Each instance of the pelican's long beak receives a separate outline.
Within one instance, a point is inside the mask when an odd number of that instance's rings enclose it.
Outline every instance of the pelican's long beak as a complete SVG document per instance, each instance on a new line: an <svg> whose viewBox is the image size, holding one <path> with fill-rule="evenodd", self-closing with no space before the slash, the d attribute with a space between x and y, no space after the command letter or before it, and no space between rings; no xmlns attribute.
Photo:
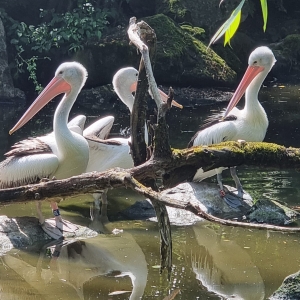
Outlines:
<svg viewBox="0 0 300 300"><path fill-rule="evenodd" d="M71 88L70 84L66 82L63 78L59 77L54 77L50 82L44 89L36 99L27 110L17 123L9 132L9 134L11 134L20 128L24 125L37 113L49 102L55 97L60 94L62 93L66 93L70 92Z"/></svg>
<svg viewBox="0 0 300 300"><path fill-rule="evenodd" d="M161 100L165 102L167 101L168 97L164 92L159 89L157 90L159 91L161 98ZM137 87L137 82L136 82L134 83L130 86L130 88L131 92L135 92ZM172 106L175 106L182 109L183 107L183 106L174 100L172 100Z"/></svg>
<svg viewBox="0 0 300 300"><path fill-rule="evenodd" d="M159 89L158 89L162 100L165 102L167 101L168 97L168 95L167 95L162 91ZM173 107L174 106L179 108L182 109L183 107L183 106L174 100L173 99L171 103Z"/></svg>
<svg viewBox="0 0 300 300"><path fill-rule="evenodd" d="M228 116L228 115L232 109L236 106L242 97L246 90L249 85L252 81L258 74L264 70L264 67L258 66L249 66L246 71L240 83L235 92L228 105L225 113L223 117L223 119Z"/></svg>

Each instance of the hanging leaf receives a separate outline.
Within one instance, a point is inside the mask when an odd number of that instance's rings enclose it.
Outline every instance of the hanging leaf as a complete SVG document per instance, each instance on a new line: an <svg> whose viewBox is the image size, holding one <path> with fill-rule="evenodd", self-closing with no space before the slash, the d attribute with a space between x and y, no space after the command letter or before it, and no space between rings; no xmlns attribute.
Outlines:
<svg viewBox="0 0 300 300"><path fill-rule="evenodd" d="M263 19L264 24L263 26L263 30L266 31L267 20L268 16L268 9L267 0L260 0L261 4Z"/></svg>
<svg viewBox="0 0 300 300"><path fill-rule="evenodd" d="M241 20L241 11L239 11L235 18L228 29L226 30L224 40L224 46L226 46L227 42L230 46L230 40L234 35L238 28Z"/></svg>
<svg viewBox="0 0 300 300"><path fill-rule="evenodd" d="M237 15L241 13L242 6L244 5L245 1L246 0L242 0L240 3L232 13L229 19L226 20L214 35L211 39L209 44L208 47L210 47L210 45L216 42L219 38L225 34L225 33L230 27L235 20L237 16Z"/></svg>

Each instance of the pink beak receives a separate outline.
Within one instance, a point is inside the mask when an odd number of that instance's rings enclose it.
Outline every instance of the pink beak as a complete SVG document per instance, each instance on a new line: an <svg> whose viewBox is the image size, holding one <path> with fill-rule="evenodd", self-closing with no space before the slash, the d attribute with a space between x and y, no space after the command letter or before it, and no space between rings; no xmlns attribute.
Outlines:
<svg viewBox="0 0 300 300"><path fill-rule="evenodd" d="M22 127L24 125L49 102L55 97L60 94L62 93L66 93L70 92L71 88L70 84L66 82L63 78L59 77L54 77L50 82L31 105L17 123L9 132L9 134L11 134Z"/></svg>
<svg viewBox="0 0 300 300"><path fill-rule="evenodd" d="M159 91L161 98L161 100L165 102L167 101L168 97L164 92L159 89L157 90ZM174 100L172 100L172 106L174 106L182 109L183 107L183 106ZM130 88L131 92L135 92L137 87L137 82L136 82L132 84Z"/></svg>
<svg viewBox="0 0 300 300"><path fill-rule="evenodd" d="M240 83L235 92L228 105L225 113L223 117L223 119L228 116L228 115L232 109L236 106L242 97L246 90L249 85L252 81L258 74L264 70L264 67L258 66L249 66L246 71Z"/></svg>

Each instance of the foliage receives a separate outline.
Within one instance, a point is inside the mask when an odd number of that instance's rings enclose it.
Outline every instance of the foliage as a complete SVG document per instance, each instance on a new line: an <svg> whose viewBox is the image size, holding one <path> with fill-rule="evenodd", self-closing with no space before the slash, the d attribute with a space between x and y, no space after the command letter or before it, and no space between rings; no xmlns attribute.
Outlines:
<svg viewBox="0 0 300 300"><path fill-rule="evenodd" d="M217 31L211 39L209 45L209 46L214 43L225 34L224 45L224 46L228 43L230 46L230 41L232 37L233 37L239 26L241 19L241 11L243 6L246 0L242 0L240 3L232 13L229 19L226 20ZM267 20L268 16L268 11L267 0L260 0L264 24L263 25L263 30L266 31ZM221 0L220 5L225 1L226 0Z"/></svg>
<svg viewBox="0 0 300 300"><path fill-rule="evenodd" d="M95 7L92 3L87 0L76 0L77 4L72 11L63 13L56 13L54 9L48 10L40 10L40 17L42 22L37 26L29 25L23 22L19 22L9 17L4 11L0 11L0 15L3 19L6 30L7 36L14 48L15 53L14 60L14 64L11 68L15 70L15 75L17 76L27 70L29 77L34 83L36 90L40 90L41 86L39 85L36 77L37 61L40 60L50 59L49 55L54 54L57 48L60 48L60 53L65 54L82 50L88 41L92 39L100 39L102 34L103 30L108 24L107 20L108 12Z"/></svg>

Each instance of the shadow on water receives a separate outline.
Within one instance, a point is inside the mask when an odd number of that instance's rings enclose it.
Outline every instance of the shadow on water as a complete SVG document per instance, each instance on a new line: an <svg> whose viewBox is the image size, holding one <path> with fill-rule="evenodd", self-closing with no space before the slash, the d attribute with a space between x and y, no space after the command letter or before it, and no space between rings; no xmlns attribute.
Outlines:
<svg viewBox="0 0 300 300"><path fill-rule="evenodd" d="M34 248L23 250L13 250L1 258L0 269L0 279L1 299L139 299L143 294L143 299L163 299L173 290L179 288L182 292L174 299L242 299L246 300L267 299L280 285L285 277L300 270L299 246L300 242L300 235L258 230L251 230L221 226L203 221L193 226L179 227L172 226L173 240L173 271L171 281L168 283L166 274L159 275L159 236L156 224L148 221L131 221L118 218L118 213L142 198L130 191L121 189L109 191L108 219L112 222L105 224L98 218L90 219L90 206L93 201L92 195L73 197L61 203L62 214L70 221L97 229L105 233L91 239L73 242L56 249L48 245L38 245ZM265 89L260 97L269 117L270 125L265 141L300 147L299 130L299 87L275 87ZM293 170L272 170L241 166L239 170L239 175L245 189L256 199L266 198L278 200L294 206L299 205L299 173ZM221 111L226 103L216 105L171 111L168 117L172 147L183 148L206 117L213 112ZM39 115L39 121L32 122L15 137L11 138L7 143L29 136L33 133L41 134L44 127L51 131L52 116L55 104L43 115ZM1 213L10 216L35 215L35 206L32 202L25 204L11 204L1 208ZM116 116L115 132L129 124L128 112L124 112L122 116ZM224 172L225 184L233 185L229 174ZM49 218L50 211L46 202L43 206L43 213ZM115 228L123 230L120 234L114 235L108 232ZM79 107L75 107L72 116L82 112ZM2 154L7 146L4 142L1 149ZM55 257L55 249L60 251L59 257ZM103 115L114 114L113 111L106 111ZM94 121L96 117L92 116L88 121Z"/></svg>

